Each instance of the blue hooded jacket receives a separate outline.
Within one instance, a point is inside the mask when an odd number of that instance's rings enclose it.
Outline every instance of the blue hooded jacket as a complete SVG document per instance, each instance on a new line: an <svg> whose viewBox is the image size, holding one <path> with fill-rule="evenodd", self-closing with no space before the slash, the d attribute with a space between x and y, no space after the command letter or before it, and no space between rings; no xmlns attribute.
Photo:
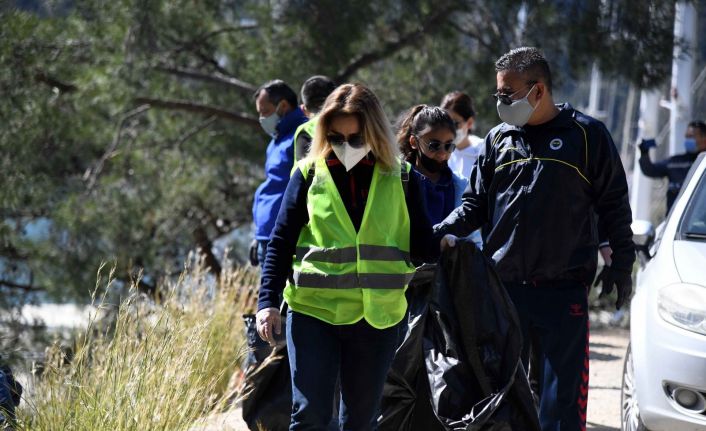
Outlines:
<svg viewBox="0 0 706 431"><path fill-rule="evenodd" d="M269 240L279 210L283 195L288 183L293 165L293 136L298 126L307 121L308 119L299 107L282 117L276 127L277 135L270 142L266 151L265 173L266 178L256 191L253 203L253 218L255 225L255 239L260 240Z"/></svg>

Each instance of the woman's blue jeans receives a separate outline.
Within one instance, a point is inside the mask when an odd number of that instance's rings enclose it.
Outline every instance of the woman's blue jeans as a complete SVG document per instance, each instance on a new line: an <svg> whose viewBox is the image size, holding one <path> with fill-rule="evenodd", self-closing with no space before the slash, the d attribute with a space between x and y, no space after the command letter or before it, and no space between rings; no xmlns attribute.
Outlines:
<svg viewBox="0 0 706 431"><path fill-rule="evenodd" d="M286 334L292 381L293 402L290 431L309 430L325 430L331 421L336 384L340 376L340 390L339 427L343 430L375 430L384 383L394 355L398 337L399 324L383 330L375 329L363 319L352 325L333 325L290 309L287 314Z"/></svg>

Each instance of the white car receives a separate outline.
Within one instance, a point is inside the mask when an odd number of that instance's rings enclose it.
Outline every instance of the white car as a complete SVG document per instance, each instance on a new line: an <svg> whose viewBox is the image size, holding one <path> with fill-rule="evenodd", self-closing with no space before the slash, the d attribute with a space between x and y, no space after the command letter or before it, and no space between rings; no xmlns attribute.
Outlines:
<svg viewBox="0 0 706 431"><path fill-rule="evenodd" d="M657 431L706 430L706 152L695 161L676 201L665 222L655 231L649 222L637 221L632 225L643 267L638 274L635 293L630 306L630 340L624 366L621 402L621 418L622 430L648 430Z"/></svg>

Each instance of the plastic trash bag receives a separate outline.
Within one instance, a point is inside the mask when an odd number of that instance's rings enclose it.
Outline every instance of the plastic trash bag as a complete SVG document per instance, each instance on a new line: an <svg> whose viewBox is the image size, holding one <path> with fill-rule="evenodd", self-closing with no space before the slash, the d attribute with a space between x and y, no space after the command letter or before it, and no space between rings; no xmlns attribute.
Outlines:
<svg viewBox="0 0 706 431"><path fill-rule="evenodd" d="M406 335L398 349L385 385L382 403L382 412L378 422L379 430L467 430L471 431L540 430L539 423L528 381L520 360L522 339L517 316L512 303L489 262L471 242L460 240L454 248L444 252L434 275L430 277L429 270L420 271L411 284L408 292L409 310Z"/></svg>
<svg viewBox="0 0 706 431"><path fill-rule="evenodd" d="M277 344L274 348L260 338L256 330L254 315L244 315L249 352L243 385L236 403L241 405L243 418L250 430L285 431L289 429L292 406L292 397L291 376L285 336L286 326L286 317L282 314L282 325L281 334L275 337ZM330 430L337 429L338 408L339 396L333 400L332 422L328 425Z"/></svg>
<svg viewBox="0 0 706 431"><path fill-rule="evenodd" d="M258 367L249 369L245 377L245 383L238 401L241 405L243 418L251 430L257 430L262 429L270 431L288 430L290 422L292 399L290 371L287 352L286 343L279 343Z"/></svg>
<svg viewBox="0 0 706 431"><path fill-rule="evenodd" d="M259 366L271 353L273 349L268 343L260 338L257 332L255 314L242 314L246 335L246 339L248 350L246 357L243 364L243 369L247 371L248 369Z"/></svg>

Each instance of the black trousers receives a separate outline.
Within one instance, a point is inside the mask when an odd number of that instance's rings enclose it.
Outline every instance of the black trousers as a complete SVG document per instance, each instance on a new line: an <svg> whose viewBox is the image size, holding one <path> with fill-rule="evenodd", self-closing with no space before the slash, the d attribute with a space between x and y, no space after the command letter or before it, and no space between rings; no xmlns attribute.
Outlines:
<svg viewBox="0 0 706 431"><path fill-rule="evenodd" d="M523 344L522 359L526 369L529 369L531 348L535 369L531 372L537 380L539 401L539 414L542 431L550 431L585 430L589 374L589 328L587 298L587 287L578 282L554 284L550 286L505 283L506 287L517 309L523 331Z"/></svg>

